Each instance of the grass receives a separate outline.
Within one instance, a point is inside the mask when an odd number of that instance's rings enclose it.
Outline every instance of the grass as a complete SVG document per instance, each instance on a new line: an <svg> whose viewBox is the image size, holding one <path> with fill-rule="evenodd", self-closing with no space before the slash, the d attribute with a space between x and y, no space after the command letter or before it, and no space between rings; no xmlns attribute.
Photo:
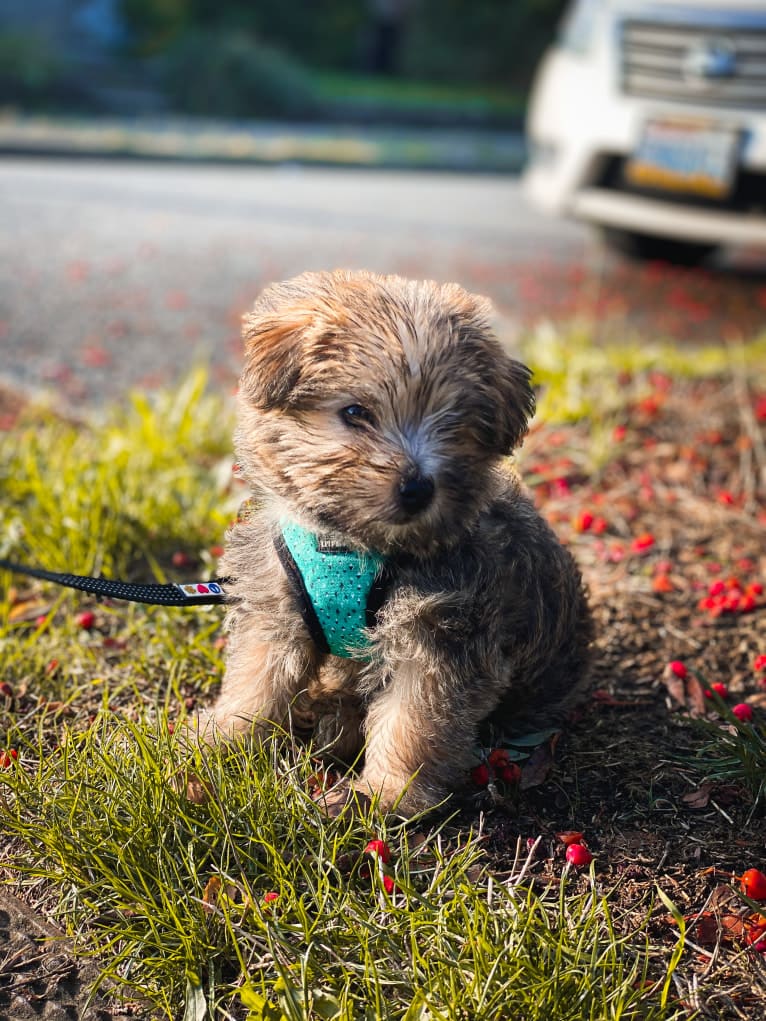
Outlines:
<svg viewBox="0 0 766 1021"><path fill-rule="evenodd" d="M311 71L317 97L321 102L337 104L339 108L347 108L351 111L358 107L376 108L389 115L418 113L423 115L452 116L464 114L491 119L493 123L519 121L523 116L526 100L525 94L502 89L461 86L415 81L403 81L382 76L358 75Z"/></svg>
<svg viewBox="0 0 766 1021"><path fill-rule="evenodd" d="M669 1018L670 972L656 985L649 980L651 956L641 933L617 936L608 900L593 881L566 883L540 896L518 878L519 862L510 881L493 883L481 870L481 845L469 836L456 847L434 832L387 829L381 819L329 823L306 793L309 757L276 743L251 756L238 751L193 758L181 754L162 713L135 721L104 711L85 733L70 733L53 754L44 728L25 746L7 779L2 824L25 848L13 866L27 879L41 877L56 885L69 925L107 965L106 975L140 990L162 1015L177 1016L179 1003L199 989L211 1011L228 1009L232 984L246 977L238 995L254 1017L401 1017L570 1019ZM389 895L362 848L373 831L389 841L395 891ZM183 783L173 782L187 767L197 771L209 793L202 803L189 801Z"/></svg>
<svg viewBox="0 0 766 1021"><path fill-rule="evenodd" d="M655 937L655 904L648 898L632 904L629 912L614 887L590 875L565 870L552 880L536 878L526 848L517 848L502 877L486 868L482 817L446 823L427 818L394 826L373 811L365 818L329 822L307 794L310 774L316 768L308 751L292 745L286 737L247 755L242 748L202 752L186 749L173 729L201 698L207 697L221 672L220 610L96 606L93 626L82 627L76 617L83 605L96 605L75 594L0 576L0 747L19 752L0 774L3 875L22 892L43 882L51 909L76 937L82 953L96 956L105 977L144 997L157 1017L482 1019L515 1017L524 1021L659 1021L692 1016L688 1006L677 999L676 977L685 944L683 918L660 892L660 910L671 910L680 922L674 941ZM215 572L214 553L239 499L229 472L230 409L206 392L201 373L191 377L177 392L136 398L98 424L68 423L33 411L0 441L0 554L78 573L179 576ZM611 399L628 356L597 362L570 339L566 381L540 359L552 408L559 388L568 385L572 363L581 364L580 407L594 411L600 390ZM393 859L386 868L363 851L370 837L386 839ZM647 371L646 351L633 356L635 372ZM735 770L726 736L714 738ZM573 401L560 402L562 417L572 415Z"/></svg>

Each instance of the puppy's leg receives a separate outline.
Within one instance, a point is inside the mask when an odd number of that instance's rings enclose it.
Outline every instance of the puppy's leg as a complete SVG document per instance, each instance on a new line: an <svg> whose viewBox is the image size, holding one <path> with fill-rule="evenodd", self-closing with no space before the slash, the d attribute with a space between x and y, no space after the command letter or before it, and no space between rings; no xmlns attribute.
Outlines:
<svg viewBox="0 0 766 1021"><path fill-rule="evenodd" d="M446 673L439 679L424 673L422 665L411 662L400 666L384 689L370 703L366 721L365 767L355 787L362 794L378 796L383 810L390 810L398 801L397 810L405 816L438 804L458 785L461 775L469 766L478 722L467 698L455 698L454 691L464 686L451 676L445 686ZM445 692L452 690L445 703Z"/></svg>
<svg viewBox="0 0 766 1021"><path fill-rule="evenodd" d="M212 708L198 722L199 739L209 743L251 733L259 740L275 725L283 725L287 722L291 702L306 685L315 665L308 646L296 645L287 649L263 638L257 629L238 628L229 651L226 671L219 696Z"/></svg>

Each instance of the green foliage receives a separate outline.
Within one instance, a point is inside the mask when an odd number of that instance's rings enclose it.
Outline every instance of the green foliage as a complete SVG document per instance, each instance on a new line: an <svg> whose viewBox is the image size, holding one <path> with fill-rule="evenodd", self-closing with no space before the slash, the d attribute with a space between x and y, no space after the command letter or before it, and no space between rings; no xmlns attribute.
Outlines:
<svg viewBox="0 0 766 1021"><path fill-rule="evenodd" d="M545 325L521 340L522 356L534 369L534 383L541 388L538 400L538 419L544 422L574 421L590 417L595 425L623 409L633 399L642 396L641 387L647 387L646 374L655 369L679 378L700 378L730 375L736 358L738 367L746 371L754 384L763 379L766 368L766 334L748 344L734 350L718 344L701 347L683 347L671 342L637 342L626 339L617 344L595 345L586 329L558 329ZM634 378L634 392L626 382L626 378Z"/></svg>
<svg viewBox="0 0 766 1021"><path fill-rule="evenodd" d="M150 55L161 51L176 39L189 23L193 15L194 5L193 0L120 0L121 13L131 33L134 47L143 55Z"/></svg>
<svg viewBox="0 0 766 1021"><path fill-rule="evenodd" d="M51 46L43 39L33 34L24 34L0 31L0 104L6 103L37 107L48 104L63 87L64 68L61 61Z"/></svg>
<svg viewBox="0 0 766 1021"><path fill-rule="evenodd" d="M752 798L752 814L763 815L766 808L766 727L762 724L743 722L735 717L722 700L714 694L713 698L726 724L704 720L695 721L696 728L702 732L706 739L690 763L706 778L712 781L743 786Z"/></svg>
<svg viewBox="0 0 766 1021"><path fill-rule="evenodd" d="M272 45L260 42L240 32L222 30L212 33L198 31L185 34L164 54L161 77L167 93L178 110L200 115L240 117L307 117L317 112L310 77L294 60Z"/></svg>
<svg viewBox="0 0 766 1021"><path fill-rule="evenodd" d="M551 40L565 0L413 0L393 6L392 72L405 78L460 83L526 84L543 47ZM122 11L132 33L136 49L143 54L158 53L179 42L186 34L230 32L266 42L307 67L340 70L371 70L376 37L385 7L366 0L318 0L312 3L285 3L280 0L259 0L258 4L239 0L122 0Z"/></svg>
<svg viewBox="0 0 766 1021"><path fill-rule="evenodd" d="M503 0L421 0L412 5L412 13L403 41L400 69L403 74L451 82L492 82L515 86L526 84L544 48L552 39L555 25L565 5L564 0L523 0L511 4Z"/></svg>
<svg viewBox="0 0 766 1021"><path fill-rule="evenodd" d="M32 417L26 427L0 438L0 555L35 561L51 569L83 573L98 570L117 573L166 555L181 547L219 542L226 519L220 509L222 490L211 483L211 471L230 446L230 422L219 399L205 395L206 375L200 371L190 376L175 394L159 394L152 402L143 394L134 395L128 411L115 412L100 426L92 430L47 414Z"/></svg>

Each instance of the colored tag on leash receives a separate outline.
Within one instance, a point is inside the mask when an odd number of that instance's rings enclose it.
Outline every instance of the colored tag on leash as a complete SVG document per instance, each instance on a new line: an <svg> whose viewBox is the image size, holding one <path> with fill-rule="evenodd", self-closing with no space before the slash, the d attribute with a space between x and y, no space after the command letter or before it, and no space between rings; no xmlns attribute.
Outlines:
<svg viewBox="0 0 766 1021"><path fill-rule="evenodd" d="M0 568L82 591L104 598L111 598L153 605L178 606L211 605L225 601L224 585L227 579L223 579L179 584L171 583L162 584L158 583L138 584L96 577L83 576L54 572L19 564L0 558Z"/></svg>

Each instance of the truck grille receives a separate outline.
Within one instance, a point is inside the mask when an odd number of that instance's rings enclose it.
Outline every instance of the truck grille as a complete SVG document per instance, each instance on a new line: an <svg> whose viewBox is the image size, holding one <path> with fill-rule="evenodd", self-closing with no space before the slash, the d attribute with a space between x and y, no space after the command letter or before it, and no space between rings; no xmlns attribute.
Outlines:
<svg viewBox="0 0 766 1021"><path fill-rule="evenodd" d="M766 17L754 23L708 25L628 19L621 24L621 82L624 93L637 97L729 107L766 110Z"/></svg>

